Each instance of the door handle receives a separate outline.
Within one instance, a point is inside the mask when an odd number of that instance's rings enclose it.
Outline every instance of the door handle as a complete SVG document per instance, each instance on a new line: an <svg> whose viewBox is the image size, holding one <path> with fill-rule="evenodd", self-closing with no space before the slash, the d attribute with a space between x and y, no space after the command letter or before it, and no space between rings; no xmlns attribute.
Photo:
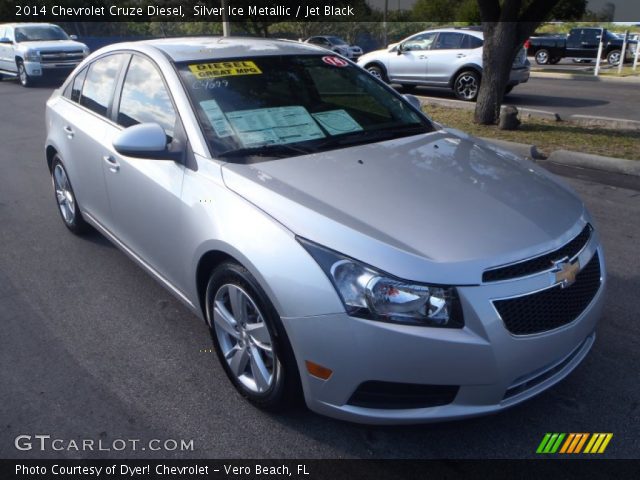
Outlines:
<svg viewBox="0 0 640 480"><path fill-rule="evenodd" d="M457 58L461 58L466 57L466 54L460 53L458 55L457 53Z"/></svg>
<svg viewBox="0 0 640 480"><path fill-rule="evenodd" d="M72 128L68 126L64 126L63 129L67 135L67 136L69 139L73 138L74 134L74 132Z"/></svg>
<svg viewBox="0 0 640 480"><path fill-rule="evenodd" d="M417 58L421 59L425 59L429 58L425 55L419 55L419 57Z"/></svg>
<svg viewBox="0 0 640 480"><path fill-rule="evenodd" d="M108 166L110 171L114 173L118 172L120 168L120 165L114 157L110 155L105 155L107 156L103 156L103 160Z"/></svg>

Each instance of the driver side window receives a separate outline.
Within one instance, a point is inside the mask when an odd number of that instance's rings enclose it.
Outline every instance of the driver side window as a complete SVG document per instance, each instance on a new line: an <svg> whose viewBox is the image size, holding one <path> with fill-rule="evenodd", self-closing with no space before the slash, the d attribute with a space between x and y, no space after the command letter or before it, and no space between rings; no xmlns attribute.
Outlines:
<svg viewBox="0 0 640 480"><path fill-rule="evenodd" d="M436 33L430 32L432 33L424 33L413 36L402 44L402 50L406 51L423 50L429 50L431 47L436 37Z"/></svg>

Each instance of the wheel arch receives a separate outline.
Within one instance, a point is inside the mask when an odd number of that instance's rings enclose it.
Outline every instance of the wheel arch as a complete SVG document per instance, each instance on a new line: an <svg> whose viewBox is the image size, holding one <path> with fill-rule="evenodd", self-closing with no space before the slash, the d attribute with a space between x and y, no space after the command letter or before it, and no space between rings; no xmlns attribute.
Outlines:
<svg viewBox="0 0 640 480"><path fill-rule="evenodd" d="M53 159L58 152L56 148L52 145L48 145L45 150L46 154L46 159L48 168L50 173L52 173L53 165Z"/></svg>
<svg viewBox="0 0 640 480"><path fill-rule="evenodd" d="M376 66L380 68L388 75L387 67L386 67L382 61L378 60L371 60L365 64L363 68L366 70L372 66Z"/></svg>
<svg viewBox="0 0 640 480"><path fill-rule="evenodd" d="M476 64L470 63L460 66L451 77L449 81L449 88L453 88L455 81L462 72L467 71L473 71L478 74L481 81L482 77L482 67Z"/></svg>
<svg viewBox="0 0 640 480"><path fill-rule="evenodd" d="M213 270L226 261L233 261L243 266L245 266L230 254L221 250L208 250L199 259L196 269L196 291L199 304L199 308L202 313L203 319L208 322L206 314L206 300L205 298L207 286L209 279Z"/></svg>

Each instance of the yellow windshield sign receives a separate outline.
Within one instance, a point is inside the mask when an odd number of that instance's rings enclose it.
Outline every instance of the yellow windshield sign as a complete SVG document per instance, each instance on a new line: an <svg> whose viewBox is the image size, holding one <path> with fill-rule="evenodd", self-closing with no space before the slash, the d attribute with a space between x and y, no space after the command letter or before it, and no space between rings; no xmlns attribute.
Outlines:
<svg viewBox="0 0 640 480"><path fill-rule="evenodd" d="M229 61L227 62L219 62L195 64L189 65L189 68L196 78L203 80L231 76L262 74L262 72L253 61Z"/></svg>

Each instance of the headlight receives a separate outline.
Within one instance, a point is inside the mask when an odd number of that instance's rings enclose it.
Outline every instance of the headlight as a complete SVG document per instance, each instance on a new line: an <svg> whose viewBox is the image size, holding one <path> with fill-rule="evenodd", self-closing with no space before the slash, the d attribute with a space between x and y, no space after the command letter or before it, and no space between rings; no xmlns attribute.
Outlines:
<svg viewBox="0 0 640 480"><path fill-rule="evenodd" d="M41 60L39 51L29 50L25 52L25 60L27 61L31 61L38 62Z"/></svg>
<svg viewBox="0 0 640 480"><path fill-rule="evenodd" d="M435 327L460 328L464 326L460 305L455 288L443 286L420 284L399 279L345 256L304 239L297 238L301 244L318 263L333 284L349 315L374 320Z"/></svg>
<svg viewBox="0 0 640 480"><path fill-rule="evenodd" d="M83 47L83 56L85 57L89 56L90 52L90 50L87 46Z"/></svg>

